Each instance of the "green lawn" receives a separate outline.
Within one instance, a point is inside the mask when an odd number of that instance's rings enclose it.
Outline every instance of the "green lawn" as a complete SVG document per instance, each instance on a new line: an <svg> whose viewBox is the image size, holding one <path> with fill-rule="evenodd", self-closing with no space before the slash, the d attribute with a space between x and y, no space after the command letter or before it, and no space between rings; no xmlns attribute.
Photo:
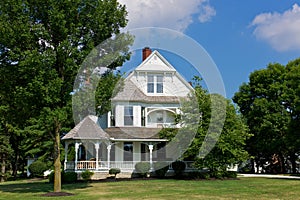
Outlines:
<svg viewBox="0 0 300 200"><path fill-rule="evenodd" d="M196 181L191 180L187 181L181 180L138 180L109 182L87 183L67 184L63 185L63 191L66 192L74 193L74 196L58 197L43 197L42 194L52 191L52 185L44 181L31 181L27 180L11 182L0 183L0 200L21 199L21 200L32 199L58 199L81 200L108 199L170 199L174 200L193 199L300 199L300 180L275 179L257 178L242 178L239 180L224 180Z"/></svg>

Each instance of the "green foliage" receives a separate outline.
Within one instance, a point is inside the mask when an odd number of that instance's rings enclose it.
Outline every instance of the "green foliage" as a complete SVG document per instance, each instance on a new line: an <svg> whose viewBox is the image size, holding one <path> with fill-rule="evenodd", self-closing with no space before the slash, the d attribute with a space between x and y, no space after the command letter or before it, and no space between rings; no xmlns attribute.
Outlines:
<svg viewBox="0 0 300 200"><path fill-rule="evenodd" d="M39 177L43 176L43 172L47 170L48 169L47 165L43 162L39 160L38 160L34 162L28 167L30 168L28 168L30 173L31 173L33 177Z"/></svg>
<svg viewBox="0 0 300 200"><path fill-rule="evenodd" d="M90 180L91 178L94 173L94 172L87 170L85 172L84 170L81 174L82 179L86 181Z"/></svg>
<svg viewBox="0 0 300 200"><path fill-rule="evenodd" d="M195 77L195 92L193 95L196 99L193 101L187 101L182 103L182 111L186 116L184 117L190 119L198 117L193 110L196 106L200 114L198 124L194 125L196 134L191 144L184 154L182 159L196 161L195 167L201 170L207 168L211 171L224 171L229 164L236 164L249 158L249 156L245 148L247 139L251 137L249 133L248 128L242 118L237 112L231 102L220 95L216 94L208 94L208 92L202 88L199 82L202 79ZM194 122L198 122L195 119Z"/></svg>
<svg viewBox="0 0 300 200"><path fill-rule="evenodd" d="M113 174L114 176L115 179L117 177L115 176L121 172L122 171L118 168L112 168L109 170L109 174Z"/></svg>
<svg viewBox="0 0 300 200"><path fill-rule="evenodd" d="M171 140L177 135L178 131L178 129L176 128L162 128L159 132L159 137L162 138L166 139Z"/></svg>
<svg viewBox="0 0 300 200"><path fill-rule="evenodd" d="M177 160L179 161L175 161L171 164L173 171L174 169L175 175L176 176L178 177L181 176L184 171L186 167L185 163L182 161Z"/></svg>
<svg viewBox="0 0 300 200"><path fill-rule="evenodd" d="M149 173L150 167L150 163L148 162L138 162L137 164L136 162L135 169L136 173L140 174L142 177L147 177L147 176Z"/></svg>
<svg viewBox="0 0 300 200"><path fill-rule="evenodd" d="M169 168L169 163L165 162L155 162L153 165L154 171L156 176L160 178L166 177L165 176Z"/></svg>
<svg viewBox="0 0 300 200"><path fill-rule="evenodd" d="M61 174L62 182L65 183L69 183L67 184L74 183L77 181L77 176L78 176L76 172L72 172L66 171L68 172L62 171L61 170ZM49 176L48 178L50 183L54 183L54 171L52 171Z"/></svg>
<svg viewBox="0 0 300 200"><path fill-rule="evenodd" d="M229 178L237 178L237 172L233 171L226 171L224 177Z"/></svg>
<svg viewBox="0 0 300 200"><path fill-rule="evenodd" d="M0 105L6 108L5 112L0 110L1 120L0 124L5 126L5 134L8 138L9 144L4 145L14 151L6 157L6 163L12 165L13 174L16 176L19 167L26 163L26 156L36 156L54 159L57 174L59 174L60 166L60 134L69 130L74 126L72 114L72 95L74 83L78 71L86 57L92 53L105 55L105 63L94 63L100 59L95 59L86 66L105 66L112 70L121 65L125 61L129 59L128 46L133 42L132 38L125 33L118 34L121 28L125 27L127 23L125 6L120 4L117 0L105 1L98 0L94 1L88 0L62 1L58 3L54 0L21 1L13 0L0 1L0 58ZM118 41L101 49L94 48L99 44L114 35ZM91 71L88 67L89 73L80 84L84 83L86 79L92 77ZM83 117L88 114L87 109L82 112ZM108 62L112 57L114 62ZM61 190L58 182L58 187L57 191Z"/></svg>
<svg viewBox="0 0 300 200"><path fill-rule="evenodd" d="M299 98L300 70L299 59L296 60L289 62L286 66L276 63L269 64L266 69L263 69L252 72L249 77L249 82L241 85L239 91L234 95L233 100L239 107L241 112L246 120L251 132L254 136L247 141L247 145L251 154L254 158L256 162L261 164L261 168L265 162L271 163L268 172L283 173L285 168L284 159L289 159L292 164L293 171L296 171L296 154L299 152L300 142L298 135L299 125L299 107L300 103ZM274 157L277 161L275 163Z"/></svg>
<svg viewBox="0 0 300 200"><path fill-rule="evenodd" d="M62 182L65 183L75 183L77 180L77 173L75 172L67 172L69 171L62 173Z"/></svg>

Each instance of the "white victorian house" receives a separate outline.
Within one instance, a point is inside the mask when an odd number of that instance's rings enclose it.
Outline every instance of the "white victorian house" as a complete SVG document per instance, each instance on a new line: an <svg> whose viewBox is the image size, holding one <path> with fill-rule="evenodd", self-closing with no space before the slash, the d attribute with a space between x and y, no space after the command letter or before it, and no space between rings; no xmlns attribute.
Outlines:
<svg viewBox="0 0 300 200"><path fill-rule="evenodd" d="M180 114L180 99L185 98L194 89L157 50L153 51L147 47L142 50L142 63L125 78L123 89L112 100L112 110L104 116L98 119L94 116L87 116L68 133L62 138L65 142L65 170L75 170L76 172L87 169L97 171L107 171L111 168L119 168L123 171L133 172L136 162L149 161L151 166L155 161L172 161L171 156L165 146L168 141L167 139L159 137L159 131L164 127L180 128L180 125L175 123L175 116ZM74 160L68 160L69 149L72 145L75 150Z"/></svg>

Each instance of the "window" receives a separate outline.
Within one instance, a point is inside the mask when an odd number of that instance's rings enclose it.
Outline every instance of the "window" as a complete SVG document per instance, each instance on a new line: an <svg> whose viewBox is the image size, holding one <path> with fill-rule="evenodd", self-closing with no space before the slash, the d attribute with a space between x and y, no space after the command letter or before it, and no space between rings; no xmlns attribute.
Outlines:
<svg viewBox="0 0 300 200"><path fill-rule="evenodd" d="M163 76L161 75L157 75L156 78L157 83L156 84L157 87L155 88L157 89L156 92L159 93L163 93Z"/></svg>
<svg viewBox="0 0 300 200"><path fill-rule="evenodd" d="M131 106L125 106L124 109L124 125L127 126L133 125L133 107Z"/></svg>
<svg viewBox="0 0 300 200"><path fill-rule="evenodd" d="M133 161L133 143L131 142L124 142L124 149L123 147L124 153L124 161Z"/></svg>
<svg viewBox="0 0 300 200"><path fill-rule="evenodd" d="M163 75L148 75L147 78L147 92L150 93L163 93Z"/></svg>
<svg viewBox="0 0 300 200"><path fill-rule="evenodd" d="M152 75L148 75L147 80L147 92L150 93L154 93L154 76Z"/></svg>

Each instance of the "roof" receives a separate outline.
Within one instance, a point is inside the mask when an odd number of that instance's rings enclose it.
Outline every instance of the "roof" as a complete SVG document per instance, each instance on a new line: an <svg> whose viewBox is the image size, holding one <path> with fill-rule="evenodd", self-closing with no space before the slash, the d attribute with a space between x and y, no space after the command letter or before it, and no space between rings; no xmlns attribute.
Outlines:
<svg viewBox="0 0 300 200"><path fill-rule="evenodd" d="M128 140L143 141L147 140L150 141L159 140L166 141L166 139L161 139L159 136L159 130L160 132L161 128L155 128L137 127L111 127L104 130L109 134L111 140Z"/></svg>
<svg viewBox="0 0 300 200"><path fill-rule="evenodd" d="M118 93L113 99L112 97L112 101L125 101L136 102L155 103L180 103L180 101L179 97L175 96L148 96L143 93L131 80L127 79L125 81L123 90Z"/></svg>
<svg viewBox="0 0 300 200"><path fill-rule="evenodd" d="M157 71L159 68L159 71L170 72L176 72L176 70L161 54L156 50L155 50L134 70L139 71Z"/></svg>
<svg viewBox="0 0 300 200"><path fill-rule="evenodd" d="M107 140L109 139L109 135L96 123L97 117L95 116L90 115L88 116L87 116L71 130L62 138L63 140L72 139L98 139Z"/></svg>

